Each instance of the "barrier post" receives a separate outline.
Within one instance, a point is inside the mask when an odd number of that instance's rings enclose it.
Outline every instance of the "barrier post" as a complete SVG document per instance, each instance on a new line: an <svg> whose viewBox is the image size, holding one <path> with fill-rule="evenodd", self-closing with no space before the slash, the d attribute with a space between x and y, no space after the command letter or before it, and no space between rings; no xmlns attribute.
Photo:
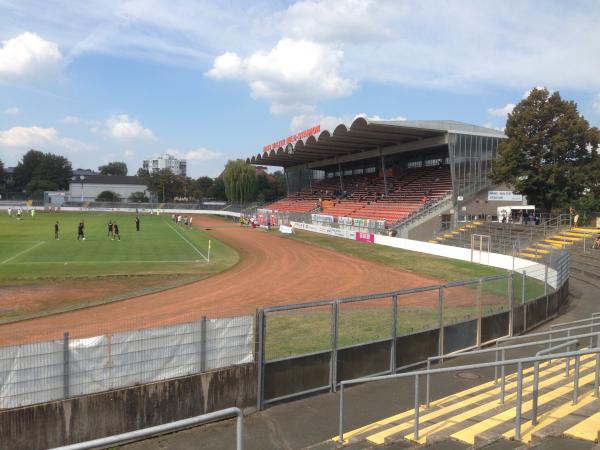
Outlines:
<svg viewBox="0 0 600 450"><path fill-rule="evenodd" d="M444 286L440 286L439 290L438 301L438 311L439 333L439 356L444 355L444 318L443 314L444 294ZM440 362L444 362L441 359Z"/></svg>
<svg viewBox="0 0 600 450"><path fill-rule="evenodd" d="M476 291L476 297L477 319L476 342L477 347L479 348L481 347L481 343L482 335L481 337L482 319L482 305L481 296L482 292L483 278L479 278Z"/></svg>
<svg viewBox="0 0 600 450"><path fill-rule="evenodd" d="M201 340L200 345L200 372L202 373L206 371L206 347L207 341L206 343L207 329L207 316L202 316L200 327Z"/></svg>
<svg viewBox="0 0 600 450"><path fill-rule="evenodd" d="M513 336L514 320L514 276L515 272L514 271L509 274L508 280L508 298L509 320L509 336Z"/></svg>
<svg viewBox="0 0 600 450"><path fill-rule="evenodd" d="M521 424L522 402L522 377L523 379L522 362L520 361L518 362L517 385L517 399L516 403L515 426L515 440L521 440Z"/></svg>
<svg viewBox="0 0 600 450"><path fill-rule="evenodd" d="M65 399L69 398L70 394L70 364L69 357L70 359L69 346L69 341L70 339L69 332L64 332L63 339L63 398Z"/></svg>
<svg viewBox="0 0 600 450"><path fill-rule="evenodd" d="M331 392L336 392L337 388L337 347L338 337L339 315L339 306L338 302L332 302L331 321L331 345L330 368L330 388Z"/></svg>
<svg viewBox="0 0 600 450"><path fill-rule="evenodd" d="M258 382L257 391L257 409L262 410L264 406L264 355L265 319L265 315L264 310L260 309L257 312L257 355L258 371L257 378Z"/></svg>
<svg viewBox="0 0 600 450"><path fill-rule="evenodd" d="M396 359L397 321L397 297L395 294L392 298L392 306L391 311L392 315L391 326L391 340L392 338L390 349L390 370L391 374L396 373Z"/></svg>

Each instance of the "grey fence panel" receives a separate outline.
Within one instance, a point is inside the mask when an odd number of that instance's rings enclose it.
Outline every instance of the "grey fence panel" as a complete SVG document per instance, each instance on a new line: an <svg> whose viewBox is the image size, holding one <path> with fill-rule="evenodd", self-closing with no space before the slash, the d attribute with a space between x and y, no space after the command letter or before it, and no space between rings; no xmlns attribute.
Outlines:
<svg viewBox="0 0 600 450"><path fill-rule="evenodd" d="M200 372L200 335L198 322L157 328L152 328L120 333L112 335L111 349L112 387L115 388L151 382L163 379L178 377Z"/></svg>
<svg viewBox="0 0 600 450"><path fill-rule="evenodd" d="M450 353L477 345L477 320L470 320L467 321L447 326L445 326L443 330L444 334L444 353Z"/></svg>
<svg viewBox="0 0 600 450"><path fill-rule="evenodd" d="M427 357L437 355L439 352L440 329L433 329L397 338L396 351L396 366L399 367L407 366L425 360Z"/></svg>
<svg viewBox="0 0 600 450"><path fill-rule="evenodd" d="M547 316L547 297L545 296L530 302L525 305L526 309L526 329L529 329L546 320Z"/></svg>
<svg viewBox="0 0 600 450"><path fill-rule="evenodd" d="M266 363L264 367L265 386L264 397L265 404L271 400L295 394L300 396L303 392L321 389L329 389L330 385L330 366L331 352L321 353L286 359Z"/></svg>
<svg viewBox="0 0 600 450"><path fill-rule="evenodd" d="M485 343L504 336L509 335L509 312L502 313L499 313L493 316L483 317L481 321L481 342Z"/></svg>
<svg viewBox="0 0 600 450"><path fill-rule="evenodd" d="M65 390L63 373L64 365L64 346L63 341L49 341L37 343L0 348L0 408L12 408L34 403L45 402L62 398Z"/></svg>
<svg viewBox="0 0 600 450"><path fill-rule="evenodd" d="M207 321L206 341L206 370L212 370L231 365L244 363L253 361L253 355L254 345L253 341L254 327L254 317L250 316L241 316L237 317L218 319L212 319Z"/></svg>
<svg viewBox="0 0 600 450"><path fill-rule="evenodd" d="M337 378L336 382L370 375L386 373L390 371L390 362L391 340L378 342L341 349L337 352Z"/></svg>
<svg viewBox="0 0 600 450"><path fill-rule="evenodd" d="M242 316L143 329L80 339L66 339L13 346L0 347L0 408L11 408L125 387L194 374L204 371L253 361L254 349L254 317Z"/></svg>
<svg viewBox="0 0 600 450"><path fill-rule="evenodd" d="M69 340L69 361L68 368L69 392L70 396L87 394L107 390L113 388L111 374L110 339L106 336L98 336L90 338Z"/></svg>

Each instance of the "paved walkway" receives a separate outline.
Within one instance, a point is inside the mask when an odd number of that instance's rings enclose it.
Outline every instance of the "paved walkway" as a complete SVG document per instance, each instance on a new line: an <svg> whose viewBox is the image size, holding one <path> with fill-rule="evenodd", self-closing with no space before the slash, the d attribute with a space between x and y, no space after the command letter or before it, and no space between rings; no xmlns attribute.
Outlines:
<svg viewBox="0 0 600 450"><path fill-rule="evenodd" d="M271 407L263 411L244 417L244 448L250 450L301 449L324 441L338 434L338 394L324 394ZM345 421L345 429L349 430L414 407L413 380L404 379L361 385L347 390ZM128 450L147 450L230 449L235 448L235 426L232 420L183 431L121 447ZM554 323L589 317L592 312L600 311L597 289L585 283L571 279L571 298L566 310ZM492 376L494 370L477 370L478 379L472 380L457 377L453 374L439 375L432 379L432 400L479 384ZM483 357L463 356L445 364L447 366L483 362ZM550 328L548 323L539 330Z"/></svg>

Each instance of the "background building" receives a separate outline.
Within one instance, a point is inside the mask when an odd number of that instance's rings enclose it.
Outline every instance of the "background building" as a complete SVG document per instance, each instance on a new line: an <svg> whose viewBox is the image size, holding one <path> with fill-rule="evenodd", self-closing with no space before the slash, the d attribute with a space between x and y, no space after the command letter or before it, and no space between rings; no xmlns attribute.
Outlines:
<svg viewBox="0 0 600 450"><path fill-rule="evenodd" d="M187 163L185 159L179 159L169 154L165 154L149 160L144 160L143 163L142 168L152 173L159 170L165 169L169 169L176 175L182 176L186 176L187 167Z"/></svg>
<svg viewBox="0 0 600 450"><path fill-rule="evenodd" d="M132 193L137 192L142 192L149 197L148 189L142 178L135 176L116 176L94 175L75 177L69 184L68 197L70 201L94 201L101 192L106 191L111 191L117 193L122 200L127 200Z"/></svg>

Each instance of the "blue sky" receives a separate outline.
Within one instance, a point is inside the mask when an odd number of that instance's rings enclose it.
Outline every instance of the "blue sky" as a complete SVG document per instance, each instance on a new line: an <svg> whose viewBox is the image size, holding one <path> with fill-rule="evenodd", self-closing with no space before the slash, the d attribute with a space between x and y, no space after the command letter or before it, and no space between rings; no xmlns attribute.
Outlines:
<svg viewBox="0 0 600 450"><path fill-rule="evenodd" d="M264 145L319 123L325 130L360 115L382 119L453 119L502 129L508 112L532 86L545 86L578 103L580 111L592 125L600 126L600 4L596 1L527 1L484 2L476 1L335 0L265 1L139 0L74 2L66 0L34 1L0 0L0 159L10 167L30 148L64 154L76 168L94 168L109 161L124 160L133 174L145 158L167 152L188 158L189 176L218 175L227 160L257 154Z"/></svg>

